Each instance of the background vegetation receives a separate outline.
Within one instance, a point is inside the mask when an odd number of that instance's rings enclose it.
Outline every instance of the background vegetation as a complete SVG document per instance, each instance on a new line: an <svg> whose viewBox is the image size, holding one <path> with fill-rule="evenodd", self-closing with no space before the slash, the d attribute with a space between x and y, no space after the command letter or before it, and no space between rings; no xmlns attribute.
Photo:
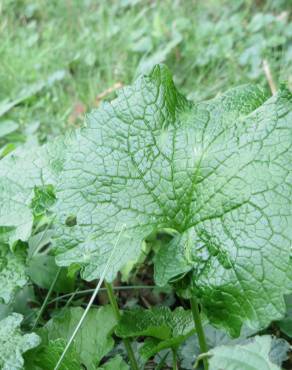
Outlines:
<svg viewBox="0 0 292 370"><path fill-rule="evenodd" d="M49 136L58 134L68 128L82 123L84 113L97 105L102 98L110 99L114 94L105 94L118 86L131 83L138 74L149 71L154 64L164 61L172 70L176 84L192 101L209 98L231 87L242 83L255 82L267 87L267 83L262 66L263 60L267 60L276 84L285 81L292 86L292 25L290 21L291 1L285 0L254 1L250 0L186 0L142 1L136 0L104 1L76 0L56 1L2 0L0 11L0 119L11 120L17 124L10 127L20 129L4 141L20 144L35 134L40 142L46 141ZM10 102L16 102L5 115L1 114Z"/></svg>

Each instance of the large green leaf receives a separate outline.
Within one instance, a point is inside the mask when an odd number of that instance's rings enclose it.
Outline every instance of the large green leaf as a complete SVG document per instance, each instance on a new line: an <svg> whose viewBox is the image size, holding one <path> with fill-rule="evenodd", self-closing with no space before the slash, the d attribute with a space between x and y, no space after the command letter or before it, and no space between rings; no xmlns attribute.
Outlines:
<svg viewBox="0 0 292 370"><path fill-rule="evenodd" d="M244 345L226 346L220 346L207 352L212 356L209 361L209 370L216 370L221 369L228 370L234 370L238 369L243 370L281 370L278 366L272 363L269 358L269 354L271 349L272 338L269 336L257 336L249 343Z"/></svg>
<svg viewBox="0 0 292 370"><path fill-rule="evenodd" d="M22 249L18 248L13 252L11 252L8 246L0 243L0 297L7 305L13 298L15 293L27 283L27 276L25 271L26 267L25 262L25 255Z"/></svg>
<svg viewBox="0 0 292 370"><path fill-rule="evenodd" d="M14 313L0 321L0 368L3 370L14 370L23 369L24 360L23 359L22 354L32 348L36 347L40 343L40 339L36 334L32 333L23 335L20 329L20 324L22 320L22 315Z"/></svg>
<svg viewBox="0 0 292 370"><path fill-rule="evenodd" d="M139 254L142 241L152 232L166 228L175 230L179 233L158 255L155 268L156 282L161 285L180 274L192 271L196 295L201 296L203 305L209 317L215 324L228 326L233 335L239 334L242 321L246 320L250 325L258 328L266 326L272 319L280 318L284 312L283 294L288 291L287 272L290 268L291 216L291 147L292 97L286 90L264 102L265 98L259 89L247 86L235 89L209 102L191 105L176 90L166 68L156 67L150 76L141 78L131 87L124 89L117 99L91 114L84 129L75 132L68 147L62 178L58 187L59 246L58 264L65 265L78 262L84 265L83 277L90 280L100 275L121 229L125 228L114 256L110 278L130 259Z"/></svg>
<svg viewBox="0 0 292 370"><path fill-rule="evenodd" d="M157 307L145 310L143 309L138 309L130 311L125 311L116 329L116 334L122 338L142 336L151 337L150 339L146 340L144 345L140 350L141 355L146 359L147 359L163 349L168 348L176 348L190 336L195 330L191 311L187 311L180 307L172 311L167 307Z"/></svg>
<svg viewBox="0 0 292 370"><path fill-rule="evenodd" d="M111 335L116 324L116 320L110 306L105 306L98 309L91 309L88 313L83 323L74 340L76 351L80 357L81 360L88 370L95 369L101 360L113 347L114 341ZM79 307L72 308L63 310L60 314L49 321L45 327L48 331L48 340L55 340L61 338L68 341L79 321L84 311L83 309Z"/></svg>
<svg viewBox="0 0 292 370"><path fill-rule="evenodd" d="M287 273L290 269L290 247L292 238L291 175L292 171L291 148L292 96L286 89L267 100L259 88L247 86L234 89L208 102L190 103L178 93L166 68L157 66L149 76L139 78L133 86L123 89L113 102L104 104L90 115L85 127L68 135L56 151L49 150L49 159L43 161L45 166L59 165L45 170L49 173L36 186L56 184L56 221L55 242L58 264L64 266L74 263L81 265L83 278L90 280L99 278L120 233L119 243L106 278L110 281L122 267L139 256L143 240L155 232L167 229L175 231L177 235L159 251L155 265L155 277L157 284L161 285L186 273L192 274L193 294L198 295L210 320L217 325L226 325L233 335L238 335L243 321L255 328L262 328L285 313L283 295L291 291L291 283ZM14 168L9 163L9 185L3 177L2 163L0 167L0 200L5 206L0 212L0 225L17 227L17 234L10 239L25 238L31 227L22 228L24 214L31 224L31 210L27 208L33 197L31 183L37 181L26 174L23 178L29 178L28 190L23 190L22 170L19 164ZM55 177L57 167L60 177Z"/></svg>

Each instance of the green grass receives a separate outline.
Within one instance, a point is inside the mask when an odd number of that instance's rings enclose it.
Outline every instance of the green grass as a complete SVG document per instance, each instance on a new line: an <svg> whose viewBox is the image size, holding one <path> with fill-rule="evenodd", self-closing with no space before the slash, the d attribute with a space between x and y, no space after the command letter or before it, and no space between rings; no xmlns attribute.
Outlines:
<svg viewBox="0 0 292 370"><path fill-rule="evenodd" d="M276 84L285 81L292 87L292 28L289 1L199 0L184 0L145 1L133 0L107 1L73 0L53 1L2 0L0 14L0 102L6 99L15 99L19 92L31 84L48 78L53 73L64 69L66 73L64 78L27 99L2 116L0 120L12 119L20 125L20 129L0 141L0 146L8 142L22 143L33 136L41 143L71 127L82 124L83 110L88 111L97 105L96 96L118 82L128 84L140 73L147 72L156 62L164 62L169 66L180 89L195 101L209 98L235 85L250 82L258 83L269 88L262 67L262 60L267 58ZM112 93L105 98L113 98ZM75 112L81 109L81 115Z"/></svg>

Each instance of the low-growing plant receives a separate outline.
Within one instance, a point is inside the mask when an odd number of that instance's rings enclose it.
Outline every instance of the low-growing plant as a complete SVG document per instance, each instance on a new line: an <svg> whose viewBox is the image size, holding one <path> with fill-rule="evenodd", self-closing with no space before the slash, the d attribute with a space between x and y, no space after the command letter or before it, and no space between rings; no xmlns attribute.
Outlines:
<svg viewBox="0 0 292 370"><path fill-rule="evenodd" d="M87 117L84 127L73 131L35 150L13 152L0 161L0 225L1 255L13 254L15 262L1 265L4 282L1 297L8 303L29 276L36 282L40 274L29 268L28 277L22 277L25 263L21 256L27 244L30 256L42 253L49 257L54 255L57 266L66 267L71 280L78 269L83 280L90 281L102 278L105 271L106 286L114 313L109 320L110 308L92 308L85 321L92 320L84 340L80 330L64 360L70 368L83 364L87 369L102 368L107 369L128 368L119 355L105 364L99 364L113 347L112 332L124 339L132 367L136 369L162 350L172 352L175 370L181 344L193 335L197 336L202 354L197 358L196 365L202 360L206 369L233 369L238 366L243 369L280 369L271 356L273 340L267 336L247 338L264 329L273 321L281 319L285 313L284 295L292 292L291 260L292 222L291 192L292 186L292 94L284 87L270 99L259 87L247 85L235 88L209 101L193 104L178 92L166 67L157 65L150 74L139 78L133 85L120 90L117 98L110 103L105 103ZM149 248L154 255L154 279L157 286L171 285L185 306L172 311L165 307L120 312L110 284L125 266L134 266L141 254L143 244L149 242ZM38 331L43 344L27 353L33 369L33 357L40 368L47 361L54 367L80 319L80 309L67 305L59 317L53 318ZM250 332L238 343L208 350L204 328L207 324L224 330L232 337L239 337L247 327ZM137 359L128 338L146 338ZM49 231L50 237L46 244L36 245L35 236ZM4 368L10 369L0 351ZM109 324L104 330L103 321Z"/></svg>

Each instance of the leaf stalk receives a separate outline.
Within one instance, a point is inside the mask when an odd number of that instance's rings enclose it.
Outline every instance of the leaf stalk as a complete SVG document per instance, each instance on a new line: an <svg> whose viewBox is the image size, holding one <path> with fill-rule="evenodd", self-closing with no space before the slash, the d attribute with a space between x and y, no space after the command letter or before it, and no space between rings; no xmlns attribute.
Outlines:
<svg viewBox="0 0 292 370"><path fill-rule="evenodd" d="M204 353L208 352L208 349L206 341L205 334L203 328L199 310L199 306L196 298L192 297L190 300L191 307L193 318L195 325L200 347L201 352ZM203 358L204 370L208 370L208 361L206 357Z"/></svg>
<svg viewBox="0 0 292 370"><path fill-rule="evenodd" d="M119 309L118 305L114 292L112 284L105 281L105 285L107 292L108 297L114 313L117 320L118 322L121 318L121 313ZM125 338L123 338L123 340L128 356L131 367L132 370L139 370L139 368L135 357L130 343L129 339Z"/></svg>
<svg viewBox="0 0 292 370"><path fill-rule="evenodd" d="M177 348L172 348L173 362L173 370L178 370L177 361Z"/></svg>

